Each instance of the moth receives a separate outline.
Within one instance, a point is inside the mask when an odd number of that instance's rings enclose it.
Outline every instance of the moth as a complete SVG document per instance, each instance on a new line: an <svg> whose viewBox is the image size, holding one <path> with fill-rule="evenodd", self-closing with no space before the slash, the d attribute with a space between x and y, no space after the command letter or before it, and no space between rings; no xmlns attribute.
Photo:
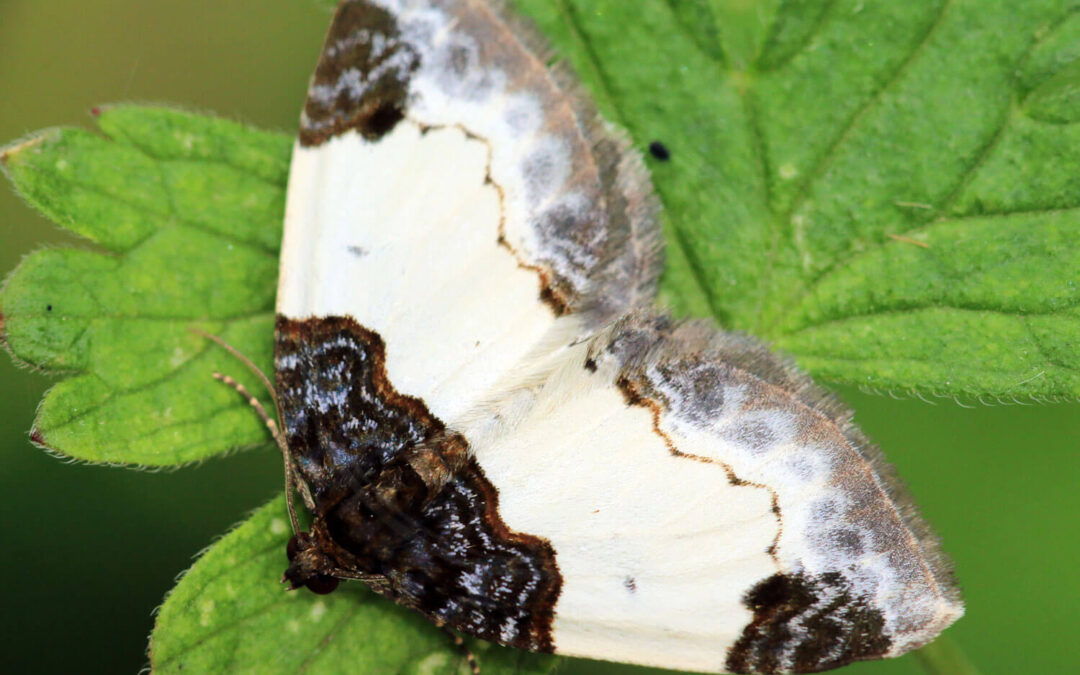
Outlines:
<svg viewBox="0 0 1080 675"><path fill-rule="evenodd" d="M850 413L785 360L750 337L720 331L707 321L678 321L653 308L663 257L656 201L644 166L626 136L603 121L569 74L525 25L498 3L479 0L346 0L337 9L307 95L289 179L275 334L275 382L288 480L312 515L312 526L289 541L287 582L326 593L344 579L355 579L444 627L522 649L705 672L811 672L907 652L932 640L964 612L948 561L876 449L852 423Z"/></svg>

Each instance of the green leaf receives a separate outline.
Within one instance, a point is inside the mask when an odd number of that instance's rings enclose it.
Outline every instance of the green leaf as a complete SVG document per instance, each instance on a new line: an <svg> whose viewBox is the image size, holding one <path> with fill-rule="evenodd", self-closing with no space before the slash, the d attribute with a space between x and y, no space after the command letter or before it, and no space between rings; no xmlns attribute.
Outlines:
<svg viewBox="0 0 1080 675"><path fill-rule="evenodd" d="M103 250L43 250L28 256L8 280L0 296L3 338L14 356L33 366L72 375L49 391L38 413L32 437L37 443L81 460L160 466L194 461L233 448L266 442L265 431L241 398L209 377L219 369L250 383L251 377L236 360L189 330L194 327L218 334L266 369L271 362L273 310L284 183L287 177L290 140L279 135L251 130L234 123L173 110L124 106L102 110L97 121L107 138L77 129L49 130L8 147L2 155L5 170L25 199L58 223L100 245Z"/></svg>
<svg viewBox="0 0 1080 675"><path fill-rule="evenodd" d="M357 582L347 582L331 595L317 596L305 590L289 592L278 581L286 565L285 546L291 534L283 497L265 506L207 551L183 577L162 606L150 642L150 660L155 673L257 672L262 673L400 673L416 675L467 673L464 661L451 646L449 638L416 613L380 598ZM551 671L558 659L469 640L483 672L540 675Z"/></svg>
<svg viewBox="0 0 1080 675"><path fill-rule="evenodd" d="M626 127L641 145L659 139L672 151L670 162L650 161L655 184L665 206L669 262L662 289L666 303L683 314L711 314L724 324L770 339L818 377L884 390L1002 400L1080 396L1077 241L1080 233L1080 125L1080 32L1080 15L1073 0L912 1L903 3L705 0L626 2L619 0L518 0L580 72L608 117Z"/></svg>

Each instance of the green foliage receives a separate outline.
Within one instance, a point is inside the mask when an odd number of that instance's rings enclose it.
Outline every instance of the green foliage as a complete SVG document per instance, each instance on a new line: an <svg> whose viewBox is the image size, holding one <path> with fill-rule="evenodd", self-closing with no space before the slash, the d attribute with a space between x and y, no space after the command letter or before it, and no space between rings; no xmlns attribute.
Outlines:
<svg viewBox="0 0 1080 675"><path fill-rule="evenodd" d="M663 300L678 313L714 316L721 324L767 337L819 377L878 389L996 399L1080 396L1080 289L1077 285L1080 190L1080 47L1080 17L1066 0L898 3L687 0L518 0L578 70L608 118L628 128L640 144L659 139L672 150L672 161L650 163L665 210L669 260ZM4 149L3 166L22 196L54 221L97 245L93 250L43 250L26 257L0 293L0 335L18 360L69 376L49 391L35 421L34 440L62 454L89 461L170 467L267 440L246 403L208 377L218 369L254 384L237 362L189 329L219 334L264 369L269 369L277 257L290 139L213 118L164 109L122 106L100 112L101 135L71 128L44 132ZM234 662L260 671L309 663L313 672L337 672L365 662L374 669L449 672L456 663L442 636L411 615L356 588L325 598L283 593L277 585L287 531L280 501L265 507L203 557L168 598L153 636L152 659L156 670L215 670ZM555 662L494 649L481 655L498 669L544 672Z"/></svg>
<svg viewBox="0 0 1080 675"><path fill-rule="evenodd" d="M45 250L29 255L9 279L0 298L4 339L16 357L36 367L72 373L48 392L34 424L34 441L69 456L90 461L162 466L191 462L232 448L266 442L264 429L241 399L209 378L215 370L226 370L243 380L249 378L236 361L188 329L195 327L221 335L266 369L270 365L277 254L290 147L289 139L220 120L171 110L122 106L101 111L97 122L109 138L76 129L50 130L9 147L3 154L5 170L26 199L58 223L100 245L105 251Z"/></svg>

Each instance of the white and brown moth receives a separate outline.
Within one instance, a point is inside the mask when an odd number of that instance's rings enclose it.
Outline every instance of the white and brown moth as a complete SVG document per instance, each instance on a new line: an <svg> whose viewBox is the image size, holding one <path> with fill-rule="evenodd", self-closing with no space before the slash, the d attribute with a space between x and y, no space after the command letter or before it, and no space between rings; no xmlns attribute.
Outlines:
<svg viewBox="0 0 1080 675"><path fill-rule="evenodd" d="M871 444L850 422L850 414L791 365L748 337L724 333L703 321L674 321L651 308L663 259L656 207L646 172L624 137L600 120L581 92L526 28L498 4L477 0L347 0L337 11L308 94L291 168L277 310L275 379L291 478L313 516L313 526L290 541L287 580L326 593L341 579L358 579L443 626L517 648L706 672L810 672L902 653L929 642L963 613L959 594L936 541Z"/></svg>

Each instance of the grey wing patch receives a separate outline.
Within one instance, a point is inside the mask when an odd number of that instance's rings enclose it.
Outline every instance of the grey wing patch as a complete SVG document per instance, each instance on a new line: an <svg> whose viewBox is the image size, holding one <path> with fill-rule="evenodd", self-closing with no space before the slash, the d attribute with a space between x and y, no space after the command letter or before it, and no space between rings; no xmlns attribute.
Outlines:
<svg viewBox="0 0 1080 675"><path fill-rule="evenodd" d="M503 216L500 241L522 266L538 272L540 295L556 313L585 313L587 326L595 329L631 308L652 302L663 263L663 247L658 224L658 205L642 162L623 135L601 120L566 66L547 67L552 55L536 32L498 3L462 0L350 0L340 6L310 88L301 127L300 144L313 146L353 129L373 143L405 117L425 127L457 126L487 143L492 152L489 180L500 188Z"/></svg>
<svg viewBox="0 0 1080 675"><path fill-rule="evenodd" d="M962 614L963 608L947 557L878 452L851 422L851 413L794 367L751 337L721 332L706 322L676 322L662 316L636 312L622 319L593 343L590 360L615 357L621 365L620 387L657 409L657 428L681 455L723 463L732 480L771 491L781 532L770 552L780 572L747 591L745 603L755 616L732 652L729 668L734 672L810 672L866 658L897 655L927 643Z"/></svg>
<svg viewBox="0 0 1080 675"><path fill-rule="evenodd" d="M593 288L582 300L582 311L590 312L590 317L596 326L609 321L630 309L648 306L656 295L659 276L664 264L663 244L659 224L659 203L653 193L646 169L624 134L608 125L596 115L592 115L588 135L593 145L607 207L606 215L607 245L592 276Z"/></svg>

